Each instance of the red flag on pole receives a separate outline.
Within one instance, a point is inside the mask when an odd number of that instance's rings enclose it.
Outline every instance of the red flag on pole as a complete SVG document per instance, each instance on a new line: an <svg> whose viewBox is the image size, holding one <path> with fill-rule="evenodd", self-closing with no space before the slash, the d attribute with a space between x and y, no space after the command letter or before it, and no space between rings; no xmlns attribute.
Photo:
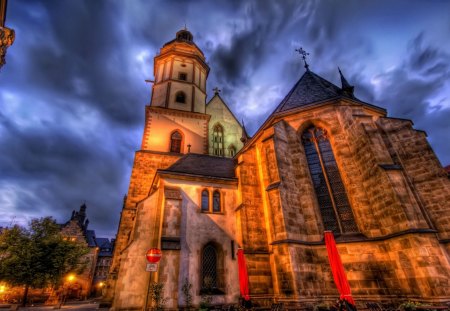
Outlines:
<svg viewBox="0 0 450 311"><path fill-rule="evenodd" d="M239 248L237 252L238 258L239 277L240 289L241 296L245 299L243 300L250 301L249 290L248 277L245 258L244 255L243 249Z"/></svg>
<svg viewBox="0 0 450 311"><path fill-rule="evenodd" d="M333 234L331 231L325 231L325 241L328 254L328 257L332 272L335 283L340 294L340 299L345 300L352 305L355 306L355 302L352 296L349 284L337 249Z"/></svg>

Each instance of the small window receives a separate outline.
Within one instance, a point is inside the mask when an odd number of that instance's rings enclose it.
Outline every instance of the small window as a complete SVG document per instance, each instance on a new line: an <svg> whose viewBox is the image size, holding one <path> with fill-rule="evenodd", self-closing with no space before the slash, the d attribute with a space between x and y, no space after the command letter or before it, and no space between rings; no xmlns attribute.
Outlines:
<svg viewBox="0 0 450 311"><path fill-rule="evenodd" d="M184 92L181 91L176 93L176 97L175 101L178 103L185 103L186 101L186 96Z"/></svg>
<svg viewBox="0 0 450 311"><path fill-rule="evenodd" d="M171 135L170 152L179 153L181 153L181 148L182 136L180 132L176 131Z"/></svg>
<svg viewBox="0 0 450 311"><path fill-rule="evenodd" d="M229 154L230 157L234 157L236 153L236 147L234 145L230 145L228 148Z"/></svg>
<svg viewBox="0 0 450 311"><path fill-rule="evenodd" d="M218 190L215 190L213 194L213 212L215 212L216 213L221 211L220 193Z"/></svg>
<svg viewBox="0 0 450 311"><path fill-rule="evenodd" d="M205 212L209 211L209 192L208 190L204 190L202 191L201 204L201 209L203 212L207 211Z"/></svg>
<svg viewBox="0 0 450 311"><path fill-rule="evenodd" d="M178 78L178 79L183 81L187 81L187 74L185 73L180 72Z"/></svg>

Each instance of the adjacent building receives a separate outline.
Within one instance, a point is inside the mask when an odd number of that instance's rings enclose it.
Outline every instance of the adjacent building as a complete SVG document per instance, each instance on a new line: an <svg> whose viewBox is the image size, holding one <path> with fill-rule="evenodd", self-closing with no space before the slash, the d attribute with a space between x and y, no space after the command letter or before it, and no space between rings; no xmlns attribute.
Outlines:
<svg viewBox="0 0 450 311"><path fill-rule="evenodd" d="M62 285L67 287L67 298L85 299L93 295L100 296L102 293L107 274L111 261L112 254L114 246L114 241L107 238L97 238L94 230L88 230L89 221L86 214L87 205L83 203L78 211L73 210L70 220L61 226L61 233L67 238L73 241L77 241L86 245L89 249L89 253L83 257L82 261L86 261L86 267L82 274L79 274L69 281Z"/></svg>

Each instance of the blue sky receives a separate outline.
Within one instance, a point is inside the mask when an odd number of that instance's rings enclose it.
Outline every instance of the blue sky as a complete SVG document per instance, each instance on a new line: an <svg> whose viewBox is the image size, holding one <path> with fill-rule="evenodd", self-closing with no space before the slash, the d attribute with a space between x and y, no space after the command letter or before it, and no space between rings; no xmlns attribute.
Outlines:
<svg viewBox="0 0 450 311"><path fill-rule="evenodd" d="M308 60L312 71L339 85L338 65L350 83L355 85L355 95L362 100L386 108L389 116L412 119L416 128L427 132L431 144L443 165L450 165L450 34L450 1L206 1L86 1L41 1L9 0L6 25L16 30L16 41L7 51L7 63L0 72L0 226L13 222L25 224L30 218L51 215L62 223L86 200L91 228L96 229L97 235L113 236L117 229L123 197L126 193L135 150L139 149L144 121L144 108L150 98L150 88L143 80L153 78L153 58L164 43L174 38L176 31L185 26L193 33L195 42L204 52L211 69L207 86L210 99L215 85L222 89L221 95L240 120L244 119L250 133L254 132L305 71L301 60L294 50L301 46L310 53Z"/></svg>

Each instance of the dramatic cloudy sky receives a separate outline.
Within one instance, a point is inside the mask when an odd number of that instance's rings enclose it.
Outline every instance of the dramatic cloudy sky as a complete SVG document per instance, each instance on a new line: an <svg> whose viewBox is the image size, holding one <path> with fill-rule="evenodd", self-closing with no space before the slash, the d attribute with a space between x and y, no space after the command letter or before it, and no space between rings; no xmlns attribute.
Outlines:
<svg viewBox="0 0 450 311"><path fill-rule="evenodd" d="M301 46L310 53L310 69L338 85L337 65L356 87L356 94L360 99L387 108L390 116L412 119L416 128L427 131L431 144L444 166L450 163L450 18L450 1L348 1L209 1L67 0L41 1L9 0L6 24L16 30L16 41L7 54L7 63L0 71L0 227L15 222L23 224L33 217L51 215L61 222L67 220L73 210L86 200L92 228L96 229L98 236L113 236L117 229L123 196L126 192L135 150L139 150L144 118L144 106L149 103L150 89L143 80L152 78L153 57L164 43L174 38L175 32L186 24L198 46L204 51L211 69L208 84L209 96L216 85L222 89L222 96L238 117L243 118L252 134L303 73L301 61L293 50Z"/></svg>

